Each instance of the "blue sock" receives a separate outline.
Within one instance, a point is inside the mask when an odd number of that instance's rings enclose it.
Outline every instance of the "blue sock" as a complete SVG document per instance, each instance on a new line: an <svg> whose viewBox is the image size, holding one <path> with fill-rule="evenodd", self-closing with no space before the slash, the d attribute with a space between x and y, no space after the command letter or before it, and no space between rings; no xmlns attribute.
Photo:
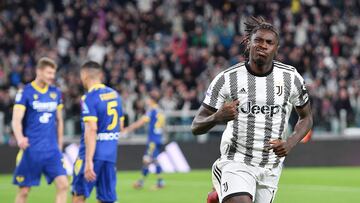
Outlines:
<svg viewBox="0 0 360 203"><path fill-rule="evenodd" d="M142 170L142 175L145 177L148 175L149 171L148 167L143 167Z"/></svg>
<svg viewBox="0 0 360 203"><path fill-rule="evenodd" d="M162 171L162 169L160 165L156 165L156 174L160 174Z"/></svg>

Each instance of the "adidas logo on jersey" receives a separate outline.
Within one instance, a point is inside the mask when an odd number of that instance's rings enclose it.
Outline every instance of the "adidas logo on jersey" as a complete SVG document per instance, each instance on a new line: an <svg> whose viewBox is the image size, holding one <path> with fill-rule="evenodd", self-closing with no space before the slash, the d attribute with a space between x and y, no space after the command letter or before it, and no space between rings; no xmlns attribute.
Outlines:
<svg viewBox="0 0 360 203"><path fill-rule="evenodd" d="M241 113L242 112L246 114L251 114L255 115L261 113L265 115L270 115L268 116L272 117L276 114L280 112L281 106L279 105L268 105L260 106L256 104L252 104L251 102L248 102L240 106Z"/></svg>
<svg viewBox="0 0 360 203"><path fill-rule="evenodd" d="M244 89L246 88L242 88L239 92L239 94L247 94L246 90Z"/></svg>

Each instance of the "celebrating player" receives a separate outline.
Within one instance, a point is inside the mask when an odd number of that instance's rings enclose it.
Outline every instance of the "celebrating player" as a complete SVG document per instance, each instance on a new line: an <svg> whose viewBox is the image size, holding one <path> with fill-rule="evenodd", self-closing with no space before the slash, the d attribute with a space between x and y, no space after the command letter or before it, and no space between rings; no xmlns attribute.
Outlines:
<svg viewBox="0 0 360 203"><path fill-rule="evenodd" d="M143 187L145 179L149 172L149 164L154 163L156 167L156 172L158 180L157 181L156 188L159 189L164 187L164 181L160 175L162 170L157 160L157 157L161 151L162 145L162 136L163 130L165 123L165 118L158 105L158 101L160 98L160 94L157 89L153 89L150 93L150 95L146 102L149 109L146 114L137 121L126 128L124 130L125 133L128 133L148 123L149 123L148 132L147 148L143 157L142 178L137 181L134 185L135 189L139 189Z"/></svg>
<svg viewBox="0 0 360 203"><path fill-rule="evenodd" d="M56 203L65 203L67 194L68 182L66 175L66 171L64 167L61 153L63 142L63 132L62 99L61 92L56 87L51 85L55 77L57 66L55 62L49 58L43 57L38 62L36 68L36 77L34 81L27 85L17 93L13 110L12 126L17 143L20 149L16 159L16 168L14 174L13 183L19 186L15 202L20 203L26 202L31 186L38 186L40 182L41 174L44 173L49 184L55 181L56 189Z"/></svg>
<svg viewBox="0 0 360 203"><path fill-rule="evenodd" d="M228 203L265 203L272 202L276 192L284 158L290 151L306 134L313 125L308 94L303 79L293 67L274 60L279 47L279 33L272 25L259 18L252 17L245 23L247 34L245 40L246 50L249 54L248 61L241 62L218 74L208 88L204 101L195 118L192 125L192 132L196 135L205 133L218 123L227 123L227 127L223 133L220 147L221 157L213 164L213 184L219 197L219 202ZM285 134L290 114L294 105L299 118L291 136L286 139ZM209 202L217 202L216 195L210 193Z"/></svg>
<svg viewBox="0 0 360 203"><path fill-rule="evenodd" d="M78 158L74 165L73 191L73 203L85 202L85 199L89 197L94 186L96 186L98 202L115 202L117 198L116 193L116 171L117 145L121 127L122 107L122 102L120 97L116 91L102 84L103 73L99 64L93 61L89 61L82 65L80 75L83 86L89 91L82 97L82 128L83 132L81 137L81 141Z"/></svg>

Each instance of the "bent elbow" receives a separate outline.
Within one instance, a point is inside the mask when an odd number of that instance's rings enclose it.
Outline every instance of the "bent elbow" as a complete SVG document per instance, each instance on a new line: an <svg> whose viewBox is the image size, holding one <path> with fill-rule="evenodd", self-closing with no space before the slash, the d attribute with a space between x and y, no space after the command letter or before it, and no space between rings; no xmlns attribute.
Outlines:
<svg viewBox="0 0 360 203"><path fill-rule="evenodd" d="M200 135L201 133L198 128L194 123L192 123L191 128L191 130L192 134L196 136L196 135Z"/></svg>

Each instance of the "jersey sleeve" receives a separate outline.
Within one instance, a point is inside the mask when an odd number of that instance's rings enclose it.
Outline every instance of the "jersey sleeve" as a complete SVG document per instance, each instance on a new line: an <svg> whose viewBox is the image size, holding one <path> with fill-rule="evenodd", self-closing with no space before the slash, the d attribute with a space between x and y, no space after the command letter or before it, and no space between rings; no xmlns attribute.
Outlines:
<svg viewBox="0 0 360 203"><path fill-rule="evenodd" d="M64 106L63 102L62 93L58 88L58 92L57 90L58 94L58 98L57 96L58 100L57 98L58 102L57 100L58 104L57 109L60 110L62 110Z"/></svg>
<svg viewBox="0 0 360 203"><path fill-rule="evenodd" d="M22 89L19 89L15 97L15 103L14 108L19 108L26 109L27 103L27 96L26 92Z"/></svg>
<svg viewBox="0 0 360 203"><path fill-rule="evenodd" d="M118 114L120 119L125 119L123 117L124 115L122 105L122 100L120 96L118 98Z"/></svg>
<svg viewBox="0 0 360 203"><path fill-rule="evenodd" d="M308 103L309 99L308 91L307 90L304 79L301 76L298 72L295 72L295 74L293 82L292 94L290 98L290 102L296 107L302 107L306 105Z"/></svg>
<svg viewBox="0 0 360 203"><path fill-rule="evenodd" d="M96 102L94 98L91 98L87 96L85 97L83 97L82 102L81 109L82 107L82 118L84 122L90 121L94 121L97 122L98 118L97 112L95 107L96 107L95 101Z"/></svg>
<svg viewBox="0 0 360 203"><path fill-rule="evenodd" d="M153 111L154 110L148 110L145 115L143 115L141 119L148 123L149 122L150 122Z"/></svg>
<svg viewBox="0 0 360 203"><path fill-rule="evenodd" d="M226 100L226 95L229 95L226 93L225 82L225 78L223 73L220 73L215 77L209 86L206 92L205 98L203 102L203 106L205 103L205 106L212 108L215 111L221 107L224 103Z"/></svg>

